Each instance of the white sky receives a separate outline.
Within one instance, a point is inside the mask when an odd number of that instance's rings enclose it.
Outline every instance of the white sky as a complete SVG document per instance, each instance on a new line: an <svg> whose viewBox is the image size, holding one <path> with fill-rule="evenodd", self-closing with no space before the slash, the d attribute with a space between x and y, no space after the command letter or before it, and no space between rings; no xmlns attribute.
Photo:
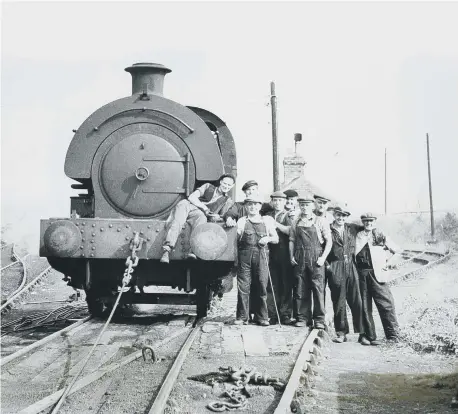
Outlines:
<svg viewBox="0 0 458 414"><path fill-rule="evenodd" d="M278 3L156 3L3 3L2 7L1 140L1 193L2 225L12 222L15 232L7 238L27 241L32 251L38 245L39 219L69 215L70 180L63 173L66 151L75 129L97 108L110 101L131 94L131 76L123 70L134 62L147 61L165 64L174 71L166 77L164 96L186 105L200 106L214 112L227 122L236 140L239 172L238 190L247 179L258 179L265 194L269 194L272 186L271 130L269 101L270 81L275 80L277 86L280 158L293 148L293 133L302 132L304 140L299 150L307 160L307 175L310 180L336 197L362 209L384 212L384 148L388 147L388 211L395 212L428 209L425 133L430 132L434 204L437 209L458 208L458 161L458 3Z"/></svg>

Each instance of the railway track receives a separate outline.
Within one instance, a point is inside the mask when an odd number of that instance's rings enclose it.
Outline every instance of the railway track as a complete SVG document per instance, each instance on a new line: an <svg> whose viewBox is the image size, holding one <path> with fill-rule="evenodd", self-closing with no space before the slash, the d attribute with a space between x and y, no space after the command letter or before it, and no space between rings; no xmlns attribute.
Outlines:
<svg viewBox="0 0 458 414"><path fill-rule="evenodd" d="M190 350L196 347L195 343L205 321L198 322L195 327L189 327L190 323L196 322L194 318L189 316L169 320L169 326L159 319L147 325L145 321L117 320L107 338L122 338L124 330L137 331L144 342L139 350L138 339L128 346L130 352L126 352L117 340L112 342L106 338L101 344L101 348L92 359L95 363L77 380L60 408L61 412L84 412L83 407L94 412L112 412L114 406L118 407L126 404L125 399L136 395L137 401L129 401L138 412L161 413L166 409L171 394L177 386L177 381L183 383L186 379L182 371L183 364L187 361ZM7 406L1 412L37 413L50 411L56 405L83 358L96 333L100 331L103 323L83 318L74 324L57 331L43 340L3 358L1 364L9 375L2 379L2 389L8 390L8 384L3 384L24 371L25 367L39 365L33 355L38 354L38 360L44 357L43 366L37 367L37 372L28 374L32 383L40 384L38 395L43 398L32 400L24 399L25 404L16 411L9 411ZM317 363L326 334L313 329L304 340L296 357L291 374L288 378L286 387L281 397L275 397L275 414L290 412L298 407L297 391L305 375L313 375L314 370L313 365ZM404 260L398 264L399 268L392 271L395 276L391 282L419 271L423 268L446 259L446 255L423 251L406 251ZM220 405L214 405L218 412L235 403L219 401ZM59 356L50 362L49 357L45 357L46 349ZM290 330L289 336L298 332L296 328L284 327ZM148 330L155 333L148 339L144 332ZM203 402L200 412L210 411ZM400 276L394 273L400 270L404 273ZM257 327L246 327L254 330L264 329ZM89 408L87 401L95 401ZM163 334L157 336L157 330ZM142 356L148 360L142 362ZM49 389L46 393L42 388ZM70 353L65 359L65 353ZM181 322L174 324L174 320Z"/></svg>
<svg viewBox="0 0 458 414"><path fill-rule="evenodd" d="M2 271L18 263L18 258L15 253L14 249L14 245L15 244L12 243L8 244L2 245L1 250L1 268L0 270Z"/></svg>
<svg viewBox="0 0 458 414"><path fill-rule="evenodd" d="M18 258L18 262L22 265L22 271L18 282L17 272L8 278L2 274L2 305L0 306L0 310L2 313L12 307L15 302L19 301L37 284L41 282L52 269L49 265L36 276L35 276L29 272L23 259ZM4 282L9 285L7 289L4 289Z"/></svg>
<svg viewBox="0 0 458 414"><path fill-rule="evenodd" d="M143 410L134 412L162 413L166 408L169 397L175 386L183 365L204 323L200 321L192 327L177 326L163 339L154 342L113 362L106 364L91 372L87 372L74 385L68 394L68 400L62 404L59 412L81 412L86 411L80 405L82 399L89 399L94 412L114 412L110 409L123 392L126 396L132 391L128 385L126 390L123 372L135 364L137 373L139 364L143 367L143 373L149 371L142 381L151 380L155 384L150 384L148 392L141 399ZM286 387L277 405L276 414L283 413L292 406L298 403L294 399L302 376L306 374L313 374L313 367L317 362L322 344L323 331L312 330L307 336L300 349ZM16 354L11 355L2 365L7 366L2 369L9 373L16 368L7 369L9 365L33 351L35 352L59 337L75 337L93 327L96 322L85 319L69 327L65 331L59 331L54 337L35 345L34 349L26 349ZM58 412L52 410L58 402L64 392L62 388L17 411L22 414L28 414L44 412ZM168 353L163 350L165 346L180 347L174 358L165 357L167 368L162 360L157 361L157 357ZM222 402L213 410L206 409L202 405L202 412L209 411L219 412L218 407L225 407L226 403ZM114 383L116 388L107 393L107 389ZM148 361L140 361L143 356ZM105 391L100 396L100 388ZM164 378L158 382L157 377ZM156 352L150 355L152 349ZM76 393L76 398L70 397Z"/></svg>

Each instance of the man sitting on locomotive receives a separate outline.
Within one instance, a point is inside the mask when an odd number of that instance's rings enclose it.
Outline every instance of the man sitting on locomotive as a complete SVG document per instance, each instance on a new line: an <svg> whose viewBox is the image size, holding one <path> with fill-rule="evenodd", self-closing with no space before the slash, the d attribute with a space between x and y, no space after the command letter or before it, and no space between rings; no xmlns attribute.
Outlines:
<svg viewBox="0 0 458 414"><path fill-rule="evenodd" d="M238 247L238 252L239 262L237 274L238 293L235 325L248 324L250 313L254 312L254 321L261 326L268 326L267 289L269 275L268 262L269 251L268 247L268 243L272 243L276 244L279 240L274 219L269 216L265 216L261 217L260 212L262 201L257 195L253 195L245 200L247 211L247 216L240 218L237 223Z"/></svg>
<svg viewBox="0 0 458 414"><path fill-rule="evenodd" d="M231 174L225 174L220 177L218 188L211 184L207 183L198 188L186 199L180 201L175 207L171 214L171 218L163 247L164 252L160 260L163 263L169 263L169 255L172 249L174 248L183 225L187 222L191 225L192 230L199 225L207 222L207 216L210 221L219 221L232 205L233 201L227 194L235 184L235 177ZM196 255L192 252L188 254L188 258L195 259Z"/></svg>

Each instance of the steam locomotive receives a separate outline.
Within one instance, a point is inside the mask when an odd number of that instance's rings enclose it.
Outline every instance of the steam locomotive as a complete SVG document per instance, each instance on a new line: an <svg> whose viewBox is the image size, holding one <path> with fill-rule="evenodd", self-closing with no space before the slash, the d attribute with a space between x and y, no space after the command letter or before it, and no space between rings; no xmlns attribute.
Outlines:
<svg viewBox="0 0 458 414"><path fill-rule="evenodd" d="M172 70L160 64L148 63L137 63L125 69L132 77L132 95L107 104L90 115L75 132L65 159L65 175L78 182L70 187L83 191L70 199L70 217L42 219L40 230L40 256L46 257L52 267L63 273L69 285L85 290L88 309L93 316L101 316L113 303L121 286L126 266L126 260L134 251L139 260L129 283L130 289L121 296L121 303L196 304L198 316L205 316L212 296L218 289L223 292L231 288L237 256L235 228L227 229L220 223L208 223L197 227L192 233L188 224L183 227L177 244L170 256L170 264L159 263L168 217L176 204L205 182L216 184L223 173L236 174L236 151L233 136L224 122L210 111L192 106L186 107L163 96L164 77ZM197 260L186 260L192 244L203 251L215 241L215 234L220 245L210 259L205 255ZM142 287L151 285L177 288L174 293L145 293Z"/></svg>

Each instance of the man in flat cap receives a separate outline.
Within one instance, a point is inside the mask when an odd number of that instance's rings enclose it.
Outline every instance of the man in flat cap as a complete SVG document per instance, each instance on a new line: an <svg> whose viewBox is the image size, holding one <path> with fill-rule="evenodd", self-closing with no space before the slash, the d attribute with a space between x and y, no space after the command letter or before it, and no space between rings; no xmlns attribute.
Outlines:
<svg viewBox="0 0 458 414"><path fill-rule="evenodd" d="M315 205L314 214L320 217L326 218L326 214L330 200L330 199L327 198L321 195L316 194L314 195Z"/></svg>
<svg viewBox="0 0 458 414"><path fill-rule="evenodd" d="M271 204L274 210L267 214L274 218L279 239L279 243L275 245L270 246L270 258L269 267L272 281L274 296L270 284L268 287L268 307L270 322L279 321L275 307L277 307L281 323L290 325L292 313L292 283L293 277L292 272L292 268L289 257L289 234L292 221L284 208L286 200L286 195L280 191L276 191L271 194Z"/></svg>
<svg viewBox="0 0 458 414"><path fill-rule="evenodd" d="M377 217L371 213L366 213L360 216L365 229L357 233L355 247L355 258L359 276L363 315L363 327L364 331L360 336L359 342L363 345L378 345L379 343L376 339L376 333L375 326L372 314L372 301L373 299L378 310L387 340L398 340L399 328L395 311L394 299L388 284L386 284L388 276L387 271L389 266L386 253L388 251L394 255L399 249L385 234L376 228L376 221Z"/></svg>
<svg viewBox="0 0 458 414"><path fill-rule="evenodd" d="M332 246L332 238L329 223L313 213L314 205L314 199L309 196L298 198L300 213L298 218L294 220L291 226L289 246L291 264L295 267L295 271L293 294L293 309L296 320L295 326L302 327L313 323L309 320L308 307L313 297L313 321L316 329L325 329L324 284L324 264Z"/></svg>
<svg viewBox="0 0 458 414"><path fill-rule="evenodd" d="M247 215L246 205L245 204L245 200L241 202L235 202L232 206L223 217L227 227L234 227L238 219L242 217ZM242 186L242 190L244 193L246 198L258 193L259 189L258 184L255 180L249 180Z"/></svg>
<svg viewBox="0 0 458 414"><path fill-rule="evenodd" d="M175 246L179 235L184 224L188 222L193 229L199 225L207 222L207 219L211 221L217 221L224 216L233 203L228 194L235 182L235 177L231 174L223 174L218 181L218 187L210 183L205 183L190 194L188 198L180 201L172 211L171 216L163 247L163 254L160 260L163 263L169 263L169 255ZM190 251L187 258L195 259L196 255Z"/></svg>
<svg viewBox="0 0 458 414"><path fill-rule="evenodd" d="M247 324L250 316L250 312L254 312L254 321L261 326L269 326L268 318L267 301L268 270L269 252L268 243L274 244L278 243L278 237L274 218L267 216L262 217L259 213L263 201L256 194L246 198L245 203L247 212L247 216L241 217L237 223L238 247L238 258L239 262L237 274L238 289L236 319L234 323L237 325ZM250 297L254 302L250 307ZM253 288L252 295L249 294Z"/></svg>
<svg viewBox="0 0 458 414"><path fill-rule="evenodd" d="M362 226L346 222L351 213L338 206L334 207L334 222L330 225L333 242L331 251L327 258L329 265L329 279L328 279L334 313L334 326L336 333L336 337L332 340L337 343L341 343L347 340L346 336L349 332L349 326L347 316L346 307L347 301L351 310L353 322L353 328L355 333L363 333L362 318L362 304L359 284L359 280L354 258L355 252L355 242L357 233L362 230Z"/></svg>
<svg viewBox="0 0 458 414"><path fill-rule="evenodd" d="M300 211L298 205L298 195L297 191L292 189L290 189L283 191L286 196L285 210L288 212L288 217L292 220L294 220L300 213Z"/></svg>

